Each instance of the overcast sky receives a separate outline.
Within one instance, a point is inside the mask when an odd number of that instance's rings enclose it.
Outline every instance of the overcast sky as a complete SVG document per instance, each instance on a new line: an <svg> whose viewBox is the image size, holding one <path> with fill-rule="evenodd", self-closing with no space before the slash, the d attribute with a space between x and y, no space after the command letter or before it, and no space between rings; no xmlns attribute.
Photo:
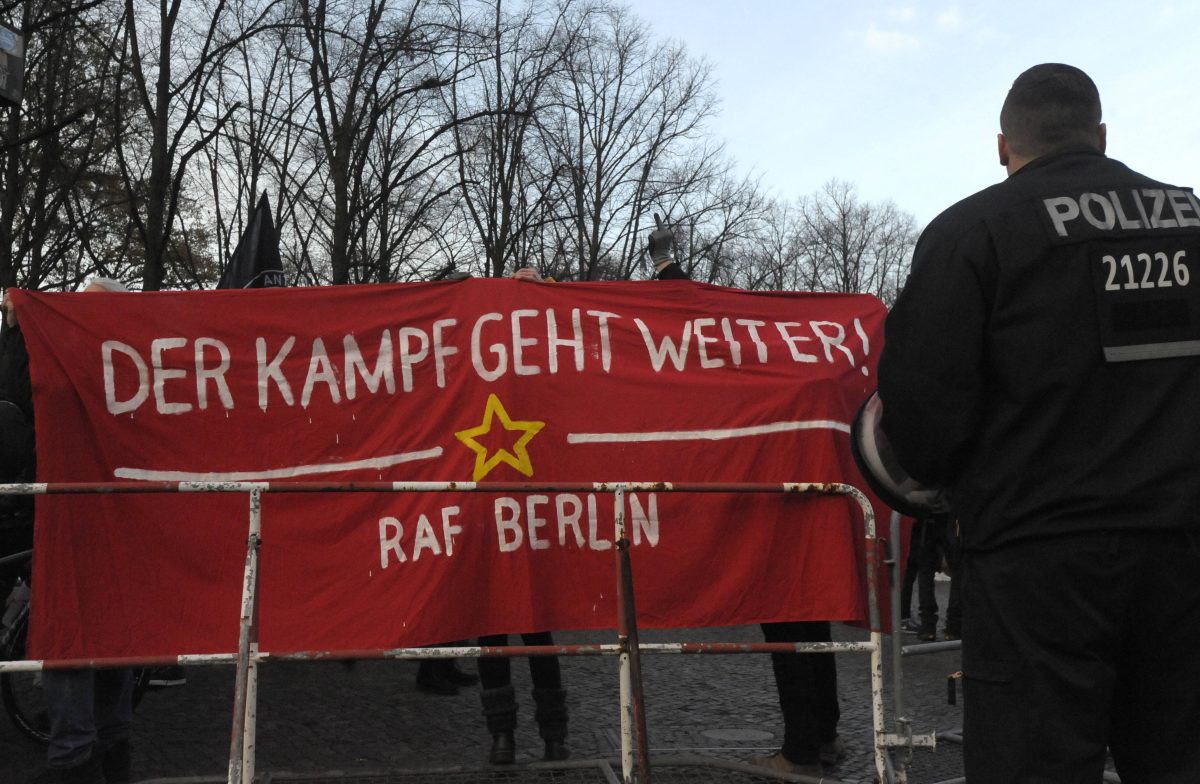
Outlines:
<svg viewBox="0 0 1200 784"><path fill-rule="evenodd" d="M1099 86L1108 132L1108 154L1153 177L1189 187L1200 185L1200 71L1195 54L1200 33L1200 3L1054 0L991 2L878 2L874 0L635 0L630 8L650 25L656 36L684 42L693 56L705 58L713 67L722 109L712 128L744 170L756 172L773 194L789 199L815 192L831 177L853 182L864 201L892 200L924 225L946 206L1004 177L995 155L999 108L1012 81L1024 69L1040 62L1066 62L1086 70Z"/></svg>

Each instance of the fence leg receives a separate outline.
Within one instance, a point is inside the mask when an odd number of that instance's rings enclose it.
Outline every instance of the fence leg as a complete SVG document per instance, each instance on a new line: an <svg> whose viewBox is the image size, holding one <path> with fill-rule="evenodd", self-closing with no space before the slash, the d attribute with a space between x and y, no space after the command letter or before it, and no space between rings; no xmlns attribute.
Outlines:
<svg viewBox="0 0 1200 784"><path fill-rule="evenodd" d="M892 674L896 730L904 737L911 737L911 727L907 714L904 698L903 660L902 655L903 636L899 627L901 612L901 603L900 598L906 565L901 544L901 516L899 512L892 511L889 523L890 553L889 583L892 597L890 612L893 630L891 647L892 655ZM908 758L912 751L911 745L905 751L905 756L899 767L891 766L894 773L892 781L902 784L907 780L906 773Z"/></svg>
<svg viewBox="0 0 1200 784"><path fill-rule="evenodd" d="M254 779L254 748L256 705L256 665L252 653L257 653L257 604L258 556L261 543L261 488L252 488L249 495L249 528L239 631L239 643L236 673L230 760L227 780L229 784L248 784Z"/></svg>
<svg viewBox="0 0 1200 784"><path fill-rule="evenodd" d="M625 514L624 489L619 487L614 493L618 583L617 587L620 677L622 745L622 775L625 784L632 784L635 748L638 773L637 781L646 784L651 782L644 700L640 664L640 651L636 617L636 606Z"/></svg>
<svg viewBox="0 0 1200 784"><path fill-rule="evenodd" d="M873 630L871 634L872 645L871 658L871 685L873 724L874 724L876 780L882 784L892 784L887 774L889 750L885 740L886 730L884 718L884 699L883 644L881 632Z"/></svg>
<svg viewBox="0 0 1200 784"><path fill-rule="evenodd" d="M879 568L881 563L875 516L869 501L859 491L853 490L850 494L862 509L864 522L866 574L868 593L868 619L871 643L871 692L876 780L882 783L890 782L886 774L888 755L884 710L884 698L882 616L879 598Z"/></svg>
<svg viewBox="0 0 1200 784"><path fill-rule="evenodd" d="M257 689L258 667L257 656L259 648L257 640L257 602L254 614L254 638L250 647L250 655L247 667L247 676L245 714L246 718L243 730L243 758L242 762L243 780L246 784L253 781L256 767L256 732L257 710Z"/></svg>

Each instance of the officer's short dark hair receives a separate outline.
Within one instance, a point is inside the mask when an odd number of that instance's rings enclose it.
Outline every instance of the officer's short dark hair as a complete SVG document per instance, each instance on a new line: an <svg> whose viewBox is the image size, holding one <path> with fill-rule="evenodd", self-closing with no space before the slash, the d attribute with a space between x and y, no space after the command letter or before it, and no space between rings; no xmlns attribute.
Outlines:
<svg viewBox="0 0 1200 784"><path fill-rule="evenodd" d="M1080 69L1065 64L1049 63L1035 66L1021 73L1014 82L1002 107L1000 118L1001 129L1012 152L1027 157L1036 157L1070 147L1086 146L1097 148L1097 128L1101 121L1101 105L1098 91L1092 79Z"/></svg>

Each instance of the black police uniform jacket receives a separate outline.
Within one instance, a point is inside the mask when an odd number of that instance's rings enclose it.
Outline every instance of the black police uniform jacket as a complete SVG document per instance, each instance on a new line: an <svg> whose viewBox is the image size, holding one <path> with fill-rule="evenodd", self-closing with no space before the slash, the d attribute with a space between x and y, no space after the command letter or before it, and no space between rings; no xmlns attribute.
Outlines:
<svg viewBox="0 0 1200 784"><path fill-rule="evenodd" d="M1084 531L1200 528L1200 204L1191 192L1152 180L1095 151L1072 151L1036 159L1003 182L963 200L937 217L919 238L909 278L886 322L878 388L884 407L882 426L907 472L923 482L948 487L963 529L965 549L982 550L1024 539Z"/></svg>

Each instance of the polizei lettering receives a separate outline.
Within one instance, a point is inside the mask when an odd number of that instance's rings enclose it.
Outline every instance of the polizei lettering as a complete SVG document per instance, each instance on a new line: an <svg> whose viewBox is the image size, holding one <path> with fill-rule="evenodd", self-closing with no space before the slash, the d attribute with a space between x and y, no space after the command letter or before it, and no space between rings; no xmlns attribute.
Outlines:
<svg viewBox="0 0 1200 784"><path fill-rule="evenodd" d="M1192 192L1184 189L1134 188L1099 192L1086 192L1076 196L1060 196L1043 199L1043 203L1055 232L1059 238L1078 238L1094 236L1096 232L1168 229L1200 227L1200 203Z"/></svg>

